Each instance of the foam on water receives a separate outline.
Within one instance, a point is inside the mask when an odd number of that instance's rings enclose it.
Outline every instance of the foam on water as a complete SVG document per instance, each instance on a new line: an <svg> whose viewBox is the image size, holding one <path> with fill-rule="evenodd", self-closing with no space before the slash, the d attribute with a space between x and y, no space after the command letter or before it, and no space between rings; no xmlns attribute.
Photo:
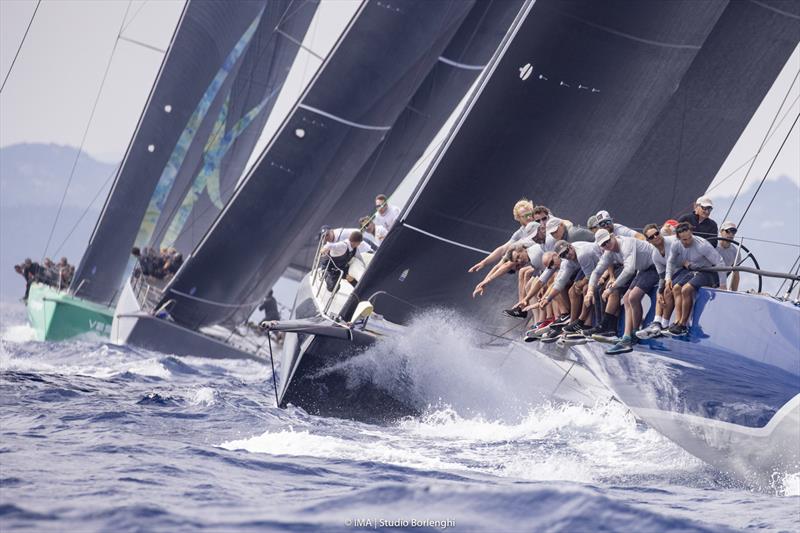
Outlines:
<svg viewBox="0 0 800 533"><path fill-rule="evenodd" d="M327 427L292 430L269 430L255 437L221 443L221 448L279 455L298 455L332 459L366 460L422 468L443 468L519 479L543 481L559 480L589 483L626 474L656 474L679 469L692 471L703 467L701 463L651 429L638 425L626 408L615 402L607 402L593 407L565 404L545 404L532 408L526 416L514 423L480 417L464 418L451 408L435 410L420 418L407 419L394 426L383 427L352 423L341 425L337 436L326 435Z"/></svg>
<svg viewBox="0 0 800 533"><path fill-rule="evenodd" d="M216 392L213 388L209 387L202 387L192 393L190 401L191 404L196 405L211 406L216 403Z"/></svg>
<svg viewBox="0 0 800 533"><path fill-rule="evenodd" d="M635 419L617 402L564 403L524 388L547 390L551 376L536 374L543 362L526 351L510 353L469 347L470 331L451 316L440 314L416 325L408 337L377 348L367 355L364 378L383 377L386 385L416 395L426 414L385 426L312 416L297 408L275 409L269 366L247 361L223 361L177 357L86 340L62 343L0 340L0 428L4 470L0 485L0 523L2 529L141 530L343 529L352 518L402 519L456 519L456 529L507 530L511 529L652 531L742 528L797 530L800 475L776 476L774 494L757 493L721 481L716 473ZM400 383L373 367L382 355L405 372ZM525 401L508 402L505 395L522 394ZM437 373L443 373L445 385L437 384Z"/></svg>
<svg viewBox="0 0 800 533"><path fill-rule="evenodd" d="M495 340L479 332L458 314L447 310L427 311L415 318L402 335L387 336L362 353L322 372L346 372L349 386L354 388L365 382L373 384L421 410L431 407L447 406L464 415L518 420L527 415L531 407L551 399L556 390L561 397L591 405L608 397L608 392L592 378L577 384L574 377L561 381L572 363L556 361L523 347L522 343L511 344L501 340L498 345L488 346L487 340Z"/></svg>
<svg viewBox="0 0 800 533"><path fill-rule="evenodd" d="M0 335L0 340L15 343L21 343L35 340L35 329L28 325L11 325L13 326L4 327Z"/></svg>

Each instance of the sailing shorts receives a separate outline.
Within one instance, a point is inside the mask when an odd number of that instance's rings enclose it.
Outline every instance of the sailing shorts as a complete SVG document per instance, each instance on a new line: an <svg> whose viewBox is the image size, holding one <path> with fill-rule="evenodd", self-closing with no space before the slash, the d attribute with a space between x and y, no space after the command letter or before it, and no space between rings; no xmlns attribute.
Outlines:
<svg viewBox="0 0 800 533"><path fill-rule="evenodd" d="M631 283L630 287L632 288L639 287L643 292L648 293L659 283L659 275L654 265L646 269L638 271Z"/></svg>
<svg viewBox="0 0 800 533"><path fill-rule="evenodd" d="M616 289L621 297L631 286L632 280L631 279L623 286L617 286ZM614 269L614 276L616 280L623 271L623 265L617 265Z"/></svg>
<svg viewBox="0 0 800 533"><path fill-rule="evenodd" d="M672 278L673 286L681 286L689 283L693 288L698 289L702 287L714 287L718 286L718 278L717 274L709 272L700 272L687 270L682 268L675 273Z"/></svg>

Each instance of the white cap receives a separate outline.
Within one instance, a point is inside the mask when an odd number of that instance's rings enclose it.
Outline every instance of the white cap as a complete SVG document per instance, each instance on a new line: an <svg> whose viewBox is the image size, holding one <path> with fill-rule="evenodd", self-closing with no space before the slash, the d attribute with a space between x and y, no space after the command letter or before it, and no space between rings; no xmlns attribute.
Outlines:
<svg viewBox="0 0 800 533"><path fill-rule="evenodd" d="M601 246L611 238L611 234L605 229L599 229L595 234L595 243L599 246Z"/></svg>
<svg viewBox="0 0 800 533"><path fill-rule="evenodd" d="M730 229L738 229L736 224L732 221L724 221L720 227L720 231L722 231Z"/></svg>
<svg viewBox="0 0 800 533"><path fill-rule="evenodd" d="M601 210L599 211L598 211L596 215L595 214L597 224L599 225L606 221L613 221L612 218L608 212L609 211Z"/></svg>
<svg viewBox="0 0 800 533"><path fill-rule="evenodd" d="M540 222L535 221L531 221L525 226L525 230L524 231L527 236L535 235L538 231L540 226Z"/></svg>
<svg viewBox="0 0 800 533"><path fill-rule="evenodd" d="M699 197L696 201L696 204L702 207L712 207L713 209L713 202L710 198L706 196L701 196L703 197Z"/></svg>
<svg viewBox="0 0 800 533"><path fill-rule="evenodd" d="M562 222L562 219L556 217L552 217L548 219L546 226L546 232L549 234L555 232Z"/></svg>

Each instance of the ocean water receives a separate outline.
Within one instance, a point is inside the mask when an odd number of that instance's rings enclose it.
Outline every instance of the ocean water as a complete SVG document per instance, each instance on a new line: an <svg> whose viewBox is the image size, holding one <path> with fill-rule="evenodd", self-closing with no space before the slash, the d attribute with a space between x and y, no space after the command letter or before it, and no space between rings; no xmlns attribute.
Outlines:
<svg viewBox="0 0 800 533"><path fill-rule="evenodd" d="M270 367L251 362L183 358L118 346L91 337L64 343L34 343L20 305L0 307L0 532L19 529L55 531L330 530L338 531L406 529L418 531L659 531L800 530L800 478L790 475L767 490L755 491L711 469L635 419L619 403L603 400L591 405L539 401L533 393L504 412L501 386L477 353L465 351L459 332L448 332L433 346L419 342L433 326L424 324L415 341L391 346L395 356L433 361L417 367L415 393L437 396L424 415L381 426L312 416L297 408L276 409ZM446 386L433 386L437 375L447 374ZM477 386L475 395L464 392L465 383ZM481 398L488 398L489 408L481 409Z"/></svg>

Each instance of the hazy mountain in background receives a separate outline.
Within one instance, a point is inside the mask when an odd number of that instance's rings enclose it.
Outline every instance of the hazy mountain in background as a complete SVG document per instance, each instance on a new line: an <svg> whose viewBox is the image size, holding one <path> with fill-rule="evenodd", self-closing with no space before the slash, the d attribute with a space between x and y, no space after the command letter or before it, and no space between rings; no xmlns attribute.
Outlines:
<svg viewBox="0 0 800 533"><path fill-rule="evenodd" d="M39 261L42 255L73 165L78 152L77 148L48 144L17 144L0 149L0 300L6 301L19 298L24 293L23 280L12 268L27 256ZM84 153L80 156L73 178L66 195L63 208L47 254L54 258L66 255L73 265L79 261L106 197L116 166L96 160ZM65 241L71 230L73 234Z"/></svg>
<svg viewBox="0 0 800 533"><path fill-rule="evenodd" d="M20 297L24 291L21 277L13 271L13 265L28 257L40 260L73 164L78 151L72 147L44 144L19 144L0 149L0 300L12 300ZM768 270L787 271L800 254L800 186L788 177L766 181L740 229L739 236L744 237L744 244L754 252L762 267ZM66 255L74 265L79 261L104 202L115 171L115 165L98 161L82 153L47 254L53 257ZM757 185L753 184L742 192L729 218L738 222ZM716 206L712 215L719 225L733 197L712 194ZM622 221L627 224L640 227L651 221ZM779 282L765 281L765 288L776 288ZM761 240L778 241L785 244L768 243ZM65 239L74 226L70 239Z"/></svg>

